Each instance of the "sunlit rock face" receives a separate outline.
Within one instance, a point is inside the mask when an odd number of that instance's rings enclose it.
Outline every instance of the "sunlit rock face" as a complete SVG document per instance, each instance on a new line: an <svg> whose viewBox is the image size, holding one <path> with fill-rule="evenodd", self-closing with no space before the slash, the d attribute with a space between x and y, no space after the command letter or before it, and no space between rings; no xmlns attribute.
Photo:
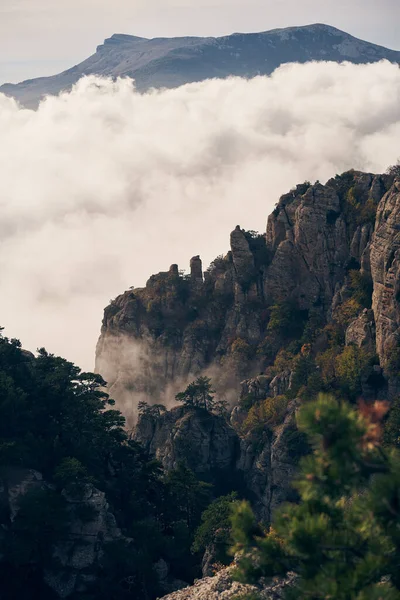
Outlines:
<svg viewBox="0 0 400 600"><path fill-rule="evenodd" d="M289 588L294 584L295 578L295 574L290 574L284 579L275 578L271 581L256 585L242 584L234 580L234 566L220 571L213 577L207 577L197 581L194 585L165 596L160 600L219 600L222 598L225 600L234 600L241 597L256 597L262 600L283 600L285 597Z"/></svg>
<svg viewBox="0 0 400 600"><path fill-rule="evenodd" d="M374 284L373 301L373 307L376 325L376 348L383 365L387 364L394 350L399 347L400 335L400 179L398 178L392 187L379 204L374 232L370 250L370 258L371 272Z"/></svg>

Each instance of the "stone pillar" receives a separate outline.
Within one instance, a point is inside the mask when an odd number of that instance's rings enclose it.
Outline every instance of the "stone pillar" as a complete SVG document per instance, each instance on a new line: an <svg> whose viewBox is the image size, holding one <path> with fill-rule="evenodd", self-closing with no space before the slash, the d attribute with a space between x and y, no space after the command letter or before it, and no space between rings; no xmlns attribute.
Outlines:
<svg viewBox="0 0 400 600"><path fill-rule="evenodd" d="M194 282L201 281L202 283L203 279L202 262L200 258L201 257L197 255L190 260L190 270L191 280Z"/></svg>

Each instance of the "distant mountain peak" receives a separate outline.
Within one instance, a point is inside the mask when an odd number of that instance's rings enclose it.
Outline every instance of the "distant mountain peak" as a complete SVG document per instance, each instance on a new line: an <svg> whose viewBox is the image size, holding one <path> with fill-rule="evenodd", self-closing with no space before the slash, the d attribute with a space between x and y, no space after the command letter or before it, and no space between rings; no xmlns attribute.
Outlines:
<svg viewBox="0 0 400 600"><path fill-rule="evenodd" d="M326 61L368 63L385 59L395 63L400 63L400 52L366 42L323 22L306 25L289 27L256 33L237 33L216 38L204 37L147 38L119 33L114 34L98 47L96 53L78 65L55 76L35 79L16 84L7 84L0 87L0 92L13 97L27 107L36 107L43 96L57 94L61 91L69 89L83 76L92 74L114 78L120 76L133 78L139 92L154 87L174 88L187 83L202 81L211 78L225 78L229 76L239 76L250 78L259 75L269 75L282 64L291 62Z"/></svg>

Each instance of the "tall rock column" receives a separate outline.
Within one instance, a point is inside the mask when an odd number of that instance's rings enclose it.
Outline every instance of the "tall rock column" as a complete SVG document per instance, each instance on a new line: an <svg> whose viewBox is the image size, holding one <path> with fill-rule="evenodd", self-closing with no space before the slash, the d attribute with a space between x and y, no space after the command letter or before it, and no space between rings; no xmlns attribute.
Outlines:
<svg viewBox="0 0 400 600"><path fill-rule="evenodd" d="M400 344L400 179L397 179L390 190L382 199L378 207L375 231L372 242L370 255L371 271L374 285L373 300L373 308L376 324L376 341L377 351L380 357L382 365L386 365L394 348Z"/></svg>

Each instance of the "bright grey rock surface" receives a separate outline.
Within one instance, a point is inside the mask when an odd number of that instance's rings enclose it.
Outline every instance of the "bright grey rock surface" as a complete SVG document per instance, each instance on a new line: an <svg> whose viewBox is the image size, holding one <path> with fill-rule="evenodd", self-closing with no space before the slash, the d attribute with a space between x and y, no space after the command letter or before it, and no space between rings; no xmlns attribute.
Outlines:
<svg viewBox="0 0 400 600"><path fill-rule="evenodd" d="M214 576L201 579L191 586L164 597L160 600L237 600L246 594L257 593L260 600L279 600L283 598L285 590L293 583L294 577L292 574L285 580L277 578L273 580L267 581L259 586L245 585L234 581L232 575L233 568L229 567L220 571Z"/></svg>

